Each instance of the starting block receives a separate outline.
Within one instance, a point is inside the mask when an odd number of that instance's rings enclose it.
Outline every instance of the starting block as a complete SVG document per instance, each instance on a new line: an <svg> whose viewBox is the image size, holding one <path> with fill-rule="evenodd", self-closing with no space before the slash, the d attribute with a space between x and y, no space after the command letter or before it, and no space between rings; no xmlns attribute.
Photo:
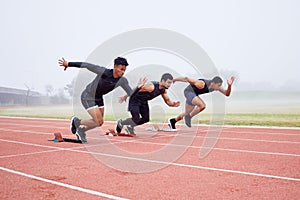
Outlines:
<svg viewBox="0 0 300 200"><path fill-rule="evenodd" d="M110 129L107 131L106 131L105 135L112 136L120 136L131 137L135 137L136 135L137 134L123 133L118 133L114 131L116 130Z"/></svg>
<svg viewBox="0 0 300 200"><path fill-rule="evenodd" d="M62 136L61 132L55 132L54 135L55 138L53 140L49 140L49 141L60 142L69 142L78 143L82 143L82 142L76 134L76 139L64 138Z"/></svg>

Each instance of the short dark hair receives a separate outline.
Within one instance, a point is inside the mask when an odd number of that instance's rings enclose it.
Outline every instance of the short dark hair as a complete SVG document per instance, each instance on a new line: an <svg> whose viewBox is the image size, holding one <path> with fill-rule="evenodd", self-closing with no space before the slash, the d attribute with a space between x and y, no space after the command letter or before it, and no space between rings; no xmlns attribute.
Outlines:
<svg viewBox="0 0 300 200"><path fill-rule="evenodd" d="M169 73L166 73L162 75L161 80L162 82L162 80L167 81L168 79L173 80L173 76Z"/></svg>
<svg viewBox="0 0 300 200"><path fill-rule="evenodd" d="M117 57L114 61L114 65L123 65L128 66L128 63L126 59L122 57Z"/></svg>
<svg viewBox="0 0 300 200"><path fill-rule="evenodd" d="M221 83L222 85L223 81L219 76L215 76L212 80L211 82L218 83L216 84Z"/></svg>

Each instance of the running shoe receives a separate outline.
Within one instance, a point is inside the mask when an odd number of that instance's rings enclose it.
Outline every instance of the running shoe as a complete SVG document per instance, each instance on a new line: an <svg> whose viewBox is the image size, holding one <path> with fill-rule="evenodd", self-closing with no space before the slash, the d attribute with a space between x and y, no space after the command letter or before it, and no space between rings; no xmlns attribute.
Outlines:
<svg viewBox="0 0 300 200"><path fill-rule="evenodd" d="M186 126L191 127L191 116L190 115L186 115L184 118L184 119Z"/></svg>
<svg viewBox="0 0 300 200"><path fill-rule="evenodd" d="M77 130L76 135L78 135L82 142L83 143L87 143L86 135L85 130L85 128L79 127Z"/></svg>
<svg viewBox="0 0 300 200"><path fill-rule="evenodd" d="M119 133L121 132L123 127L122 122L122 121L120 118L117 122L116 130L118 134Z"/></svg>
<svg viewBox="0 0 300 200"><path fill-rule="evenodd" d="M168 124L171 129L176 129L176 125L175 127L176 122L175 118L171 118L170 120L169 118L169 124Z"/></svg>
<svg viewBox="0 0 300 200"><path fill-rule="evenodd" d="M74 134L75 134L77 130L80 125L80 119L78 117L74 116L71 118L70 129L70 131Z"/></svg>
<svg viewBox="0 0 300 200"><path fill-rule="evenodd" d="M130 125L127 125L125 129L126 132L130 134L135 134L134 129L135 128Z"/></svg>

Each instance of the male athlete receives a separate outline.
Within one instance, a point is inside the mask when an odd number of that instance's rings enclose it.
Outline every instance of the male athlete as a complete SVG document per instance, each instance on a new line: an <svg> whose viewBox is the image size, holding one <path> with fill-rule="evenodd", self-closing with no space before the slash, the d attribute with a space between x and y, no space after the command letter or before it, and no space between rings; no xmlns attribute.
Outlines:
<svg viewBox="0 0 300 200"><path fill-rule="evenodd" d="M184 118L185 124L189 127L191 127L191 118L201 112L206 108L206 106L204 102L198 95L204 94L207 93L214 91L218 91L225 95L226 96L230 96L231 91L231 87L234 81L235 77L231 77L231 79L227 81L228 86L226 91L222 86L223 81L220 77L216 76L212 80L200 79L197 80L186 77L183 77L177 78L173 80L174 84L176 81L187 82L191 84L184 89L184 95L186 99L185 110L185 112L181 114L174 118L169 119L169 125L171 129L176 129L175 123L176 125L176 123Z"/></svg>
<svg viewBox="0 0 300 200"><path fill-rule="evenodd" d="M180 101L175 102L171 101L167 94L166 90L170 87L173 82L173 78L171 74L166 73L162 75L160 82L153 81L145 84L138 89L134 95L133 93L129 100L128 110L131 112L132 118L124 119L126 120L121 120L121 119L117 121L116 132L120 133L124 125L126 124L127 130L130 134L134 134L134 127L148 122L149 120L149 108L148 101L160 95L161 95L167 105L173 107L177 107L180 105ZM125 95L121 101L126 101L127 95Z"/></svg>
<svg viewBox="0 0 300 200"><path fill-rule="evenodd" d="M114 60L114 69L109 69L92 64L83 62L68 62L63 58L58 61L59 65L64 67L64 71L69 67L85 68L97 74L96 78L89 84L87 85L86 89L82 92L81 96L81 100L82 104L92 118L88 120L81 120L75 116L71 118L71 124L70 128L72 133L79 135L83 143L87 143L86 136L86 131L102 125L103 124L104 108L103 95L107 94L116 88L116 87L121 86L130 97L132 90L128 83L128 80L123 76L128 65L127 60L121 57L119 57Z"/></svg>

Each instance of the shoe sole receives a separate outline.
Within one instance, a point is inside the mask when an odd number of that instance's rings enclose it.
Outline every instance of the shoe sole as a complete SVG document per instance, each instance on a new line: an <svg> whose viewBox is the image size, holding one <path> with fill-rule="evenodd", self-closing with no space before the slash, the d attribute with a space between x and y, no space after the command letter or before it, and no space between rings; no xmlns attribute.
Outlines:
<svg viewBox="0 0 300 200"><path fill-rule="evenodd" d="M87 140L86 139L82 139L82 137L77 133L76 132L76 136L79 137L80 141L83 143L87 143Z"/></svg>
<svg viewBox="0 0 300 200"><path fill-rule="evenodd" d="M74 115L71 119L70 126L70 130L74 135L76 132L76 128L74 122L75 117ZM75 127L75 128L74 129L74 127Z"/></svg>
<svg viewBox="0 0 300 200"><path fill-rule="evenodd" d="M121 120L120 118L117 122L117 126L116 131L119 133L117 130L118 127L120 129L120 133L122 131L123 127L123 125L119 126L119 121L123 122Z"/></svg>
<svg viewBox="0 0 300 200"><path fill-rule="evenodd" d="M185 125L190 128L192 127L190 122L188 125L186 118L184 118Z"/></svg>

